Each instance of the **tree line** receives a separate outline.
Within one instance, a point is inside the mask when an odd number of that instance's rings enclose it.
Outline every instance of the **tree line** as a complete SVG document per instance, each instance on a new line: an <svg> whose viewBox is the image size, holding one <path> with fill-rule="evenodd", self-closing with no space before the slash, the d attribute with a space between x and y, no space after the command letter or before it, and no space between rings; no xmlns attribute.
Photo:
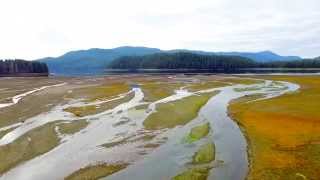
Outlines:
<svg viewBox="0 0 320 180"><path fill-rule="evenodd" d="M320 68L320 59L303 59L303 60L285 61L272 62L264 63L257 64L257 67L264 68Z"/></svg>
<svg viewBox="0 0 320 180"><path fill-rule="evenodd" d="M184 52L178 52L176 53L158 53L150 55L140 56L126 56L116 59L109 64L107 68L114 69L127 69L131 70L138 69L199 69L218 70L218 69L226 71L245 68L320 68L320 59L311 59L290 61L272 62L268 62L260 63L255 61L248 58L237 56L213 55L203 55L194 53Z"/></svg>
<svg viewBox="0 0 320 180"><path fill-rule="evenodd" d="M39 62L35 61L16 60L15 60L0 60L0 75L6 75L25 74L29 73L42 74L48 74L49 71L47 65L44 63Z"/></svg>
<svg viewBox="0 0 320 180"><path fill-rule="evenodd" d="M238 56L230 56L208 55L202 55L193 53L183 52L179 52L177 53L158 53L150 55L140 56L127 56L121 57L111 62L108 67L114 69L228 69L241 68L252 67L256 64L253 60L246 58Z"/></svg>

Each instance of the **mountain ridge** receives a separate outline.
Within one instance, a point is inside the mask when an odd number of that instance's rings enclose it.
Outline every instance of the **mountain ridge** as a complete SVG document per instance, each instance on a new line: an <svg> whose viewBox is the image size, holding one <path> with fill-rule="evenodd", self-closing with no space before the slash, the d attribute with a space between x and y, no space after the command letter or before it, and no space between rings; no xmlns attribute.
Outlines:
<svg viewBox="0 0 320 180"><path fill-rule="evenodd" d="M48 66L51 73L58 74L69 74L76 73L74 74L97 73L103 73L107 65L113 60L120 57L125 56L136 56L147 55L157 53L161 53L188 52L205 55L218 55L239 56L251 59L257 62L283 61L303 59L301 57L295 56L282 56L272 52L273 51L249 52L215 52L195 50L181 49L167 50L163 50L156 48L152 48L140 46L120 46L112 49L92 48L85 50L81 50L71 51L57 57L48 57L36 60L36 61L45 62Z"/></svg>

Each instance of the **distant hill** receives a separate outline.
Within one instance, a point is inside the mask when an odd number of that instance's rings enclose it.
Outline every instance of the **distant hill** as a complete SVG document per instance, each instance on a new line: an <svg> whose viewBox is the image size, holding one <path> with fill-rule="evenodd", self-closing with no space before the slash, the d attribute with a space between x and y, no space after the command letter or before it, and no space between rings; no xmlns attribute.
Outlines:
<svg viewBox="0 0 320 180"><path fill-rule="evenodd" d="M252 52L216 52L198 51L181 49L179 50L171 50L167 52L187 52L200 54L205 55L220 55L235 56L239 56L248 58L253 60L257 62L263 62L282 61L301 60L302 58L298 56L282 56L277 54L270 51Z"/></svg>
<svg viewBox="0 0 320 180"><path fill-rule="evenodd" d="M257 62L263 62L280 61L286 61L297 60L301 60L302 58L298 56L281 56L270 51L264 51L255 53L245 52L223 52L217 53L215 54L224 55L229 55L246 57L254 60Z"/></svg>
<svg viewBox="0 0 320 180"><path fill-rule="evenodd" d="M99 73L103 72L106 66L113 60L122 56L126 56L143 55L156 53L161 51L160 49L140 47L131 47L125 46L127 47L122 47L111 49L97 49L97 48L85 50L73 51L67 53L59 57L54 58L50 57L37 60L45 63L49 66L50 73L61 74L74 74Z"/></svg>
<svg viewBox="0 0 320 180"><path fill-rule="evenodd" d="M283 61L302 59L300 57L294 56L281 56L269 51L266 51L254 53L230 52L211 52L201 51L187 50L181 49L165 51L155 48L139 47L125 46L112 49L97 49L97 48L85 50L73 51L67 53L59 57L55 58L51 57L40 59L37 61L44 62L49 66L50 73L61 74L97 74L102 73L108 64L113 60L120 57L125 56L135 56L146 55L163 52L170 53L184 52L188 52L203 55L221 55L238 56L248 58L258 62Z"/></svg>
<svg viewBox="0 0 320 180"><path fill-rule="evenodd" d="M33 62L22 60L0 60L0 76L47 76L48 74L48 68L46 64L44 63L37 62Z"/></svg>

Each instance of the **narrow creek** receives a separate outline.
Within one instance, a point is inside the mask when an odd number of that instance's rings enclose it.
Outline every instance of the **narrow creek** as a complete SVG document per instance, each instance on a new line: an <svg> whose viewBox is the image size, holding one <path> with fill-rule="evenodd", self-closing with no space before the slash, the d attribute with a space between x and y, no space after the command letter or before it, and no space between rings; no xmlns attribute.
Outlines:
<svg viewBox="0 0 320 180"><path fill-rule="evenodd" d="M197 118L184 126L178 127L160 132L153 132L158 134L158 139L165 137L168 139L166 143L145 155L138 154L144 142L138 142L112 148L106 149L99 145L113 141L121 134L128 136L139 135L139 132L143 130L143 121L151 112L132 110L132 108L141 104L144 96L140 88L133 88L135 94L134 98L128 102L120 105L113 109L103 113L86 117L90 123L87 127L75 134L62 139L61 144L52 150L31 160L19 165L3 175L0 179L21 179L26 180L30 179L34 180L41 179L62 179L66 176L79 169L98 162L114 163L118 161L132 163L129 167L119 172L107 177L107 179L119 180L130 179L135 180L150 179L157 180L170 179L185 169L192 156L199 146L209 139L216 144L216 165L211 171L208 179L245 179L248 170L247 147L246 141L237 124L228 117L227 108L230 101L246 95L261 93L266 94L268 98L275 97L287 92L297 90L299 86L289 83L283 82L281 87L277 87L269 88L271 81L264 81L266 82L258 85L236 85L220 88L210 89L202 92L220 91L217 95L213 96L201 109ZM192 144L185 144L181 142L193 126L205 122L210 122L211 126L213 130L208 137ZM46 114L45 122L38 118L32 121L34 125L26 126L19 129L19 136L12 133L11 136L1 139L2 144L8 144L18 137L36 127L61 118L61 115L56 117L51 117ZM194 94L179 90L176 94L149 105L153 112L157 103L169 102L187 97ZM131 123L120 126L114 127L113 124L120 121L122 117L130 118ZM236 92L234 88L244 88L258 86L259 90L252 91Z"/></svg>

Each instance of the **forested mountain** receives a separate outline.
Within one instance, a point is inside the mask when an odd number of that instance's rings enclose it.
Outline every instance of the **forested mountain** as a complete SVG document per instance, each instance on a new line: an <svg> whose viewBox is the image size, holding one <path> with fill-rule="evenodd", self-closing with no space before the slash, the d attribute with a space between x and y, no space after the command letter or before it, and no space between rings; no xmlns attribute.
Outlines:
<svg viewBox="0 0 320 180"><path fill-rule="evenodd" d="M167 52L187 52L199 54L204 55L216 55L235 56L239 56L248 58L253 60L257 62L265 62L284 61L298 60L302 59L301 57L297 56L281 56L270 51L252 52L209 52L203 51L185 50L171 50Z"/></svg>
<svg viewBox="0 0 320 180"><path fill-rule="evenodd" d="M99 73L103 72L106 67L110 62L116 58L123 56L140 55L152 54L153 53L161 52L161 50L152 48L138 47L118 47L120 48L108 49L94 49L75 51L69 52L59 57L55 58L46 58L38 60L38 61L46 63L49 67L50 73L63 74L74 74Z"/></svg>
<svg viewBox="0 0 320 180"><path fill-rule="evenodd" d="M207 55L195 53L187 52L177 52L173 53L158 53L150 55L140 56L127 56L121 57L111 62L108 68L113 69L126 69L130 70L143 69L199 69L216 70L231 71L236 69L249 68L320 68L320 60L314 59L297 60L289 61L260 62L257 62L245 57L237 56L215 55Z"/></svg>
<svg viewBox="0 0 320 180"><path fill-rule="evenodd" d="M23 60L0 60L0 76L28 76L28 74L31 75L31 74L36 76L39 75L48 75L48 68L46 64L44 63L27 61Z"/></svg>
<svg viewBox="0 0 320 180"><path fill-rule="evenodd" d="M114 69L226 69L224 70L239 68L254 67L256 63L250 59L238 56L231 56L209 55L204 55L187 52L177 52L175 53L158 53L150 55L140 56L129 56L121 57L117 59L110 63L109 68Z"/></svg>
<svg viewBox="0 0 320 180"><path fill-rule="evenodd" d="M102 73L110 62L115 59L124 56L131 56L148 55L161 52L168 53L187 52L202 55L225 55L246 57L258 62L277 61L283 61L295 59L300 59L300 57L292 56L281 56L268 51L253 53L229 52L211 52L188 50L183 50L183 49L164 51L159 49L153 48L124 46L126 47L122 47L111 49L94 49L75 51L69 52L59 57L53 58L44 58L37 61L48 63L47 64L51 73L58 74L82 74L91 73L95 74Z"/></svg>
<svg viewBox="0 0 320 180"><path fill-rule="evenodd" d="M281 61L275 62L261 63L257 64L258 67L265 68L320 68L320 59L318 58L314 58L316 59L306 59L302 60L288 61L285 62Z"/></svg>
<svg viewBox="0 0 320 180"><path fill-rule="evenodd" d="M297 60L301 60L301 57L297 56L281 56L270 51L263 51L261 52L254 53L244 52L221 52L216 54L221 55L229 55L246 57L254 60L257 62L266 62L283 61L288 61Z"/></svg>

